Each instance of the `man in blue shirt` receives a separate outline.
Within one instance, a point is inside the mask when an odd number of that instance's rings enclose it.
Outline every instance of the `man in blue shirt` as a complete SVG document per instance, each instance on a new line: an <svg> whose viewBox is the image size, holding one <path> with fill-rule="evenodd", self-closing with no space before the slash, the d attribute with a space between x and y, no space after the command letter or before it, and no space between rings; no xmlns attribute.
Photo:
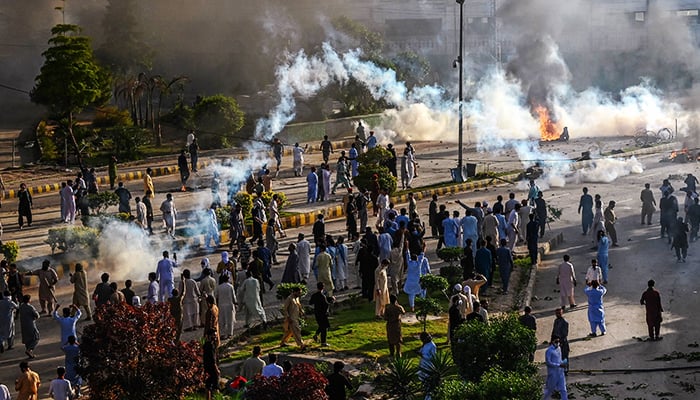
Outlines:
<svg viewBox="0 0 700 400"><path fill-rule="evenodd" d="M61 341L60 345L62 346L68 343L68 336L77 336L76 331L76 324L82 315L80 310L73 303L68 307L63 308L62 312L64 316L60 316L57 312L61 304L57 304L53 312L53 318L59 322L61 329ZM75 309L75 314L71 318L71 311Z"/></svg>
<svg viewBox="0 0 700 400"><path fill-rule="evenodd" d="M156 272L156 278L159 282L159 292L158 296L160 303L171 297L174 284L174 273L173 269L177 266L177 261L176 254L174 254L174 259L170 261L168 251L162 251L163 258L158 262Z"/></svg>

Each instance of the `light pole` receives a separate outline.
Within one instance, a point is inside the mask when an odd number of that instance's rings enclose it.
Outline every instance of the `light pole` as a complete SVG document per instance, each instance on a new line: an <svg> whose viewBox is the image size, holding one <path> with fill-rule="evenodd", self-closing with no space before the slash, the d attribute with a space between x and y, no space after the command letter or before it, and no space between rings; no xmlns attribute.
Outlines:
<svg viewBox="0 0 700 400"><path fill-rule="evenodd" d="M463 13L465 0L456 0L457 4L459 4L460 13L459 20L459 55L454 65L459 67L459 92L458 119L459 117L458 126L458 164L454 176L454 180L458 182L462 182L466 179L463 173Z"/></svg>

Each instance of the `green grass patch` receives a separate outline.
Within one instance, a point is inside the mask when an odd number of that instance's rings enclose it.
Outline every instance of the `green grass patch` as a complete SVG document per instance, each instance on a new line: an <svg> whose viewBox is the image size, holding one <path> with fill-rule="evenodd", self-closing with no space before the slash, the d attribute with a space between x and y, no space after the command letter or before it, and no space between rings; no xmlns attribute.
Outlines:
<svg viewBox="0 0 700 400"><path fill-rule="evenodd" d="M386 321L374 319L375 304L362 299L352 308L340 307L340 310L335 310L330 318L331 328L328 334L328 342L331 347L322 347L310 340L316 330L317 326L312 313L307 313L305 317L306 324L302 329L302 334L306 343L312 351L322 350L337 353L343 353L349 356L359 356L369 358L388 358L389 352L386 337ZM226 357L222 362L241 360L250 357L254 345L261 346L264 352L272 351L282 353L299 351L291 339L289 347L278 347L283 333L281 325L274 325L267 331L245 338L241 338L241 342L234 346L235 350ZM409 324L404 323L402 328L403 342L402 350L405 354L414 353L421 345L419 338L423 326L419 323ZM432 334L437 343L444 344L447 330L447 318L444 314L440 319L427 321L427 331ZM408 303L404 295L399 301L408 310ZM305 297L302 302L308 301ZM448 300L444 300L445 306Z"/></svg>

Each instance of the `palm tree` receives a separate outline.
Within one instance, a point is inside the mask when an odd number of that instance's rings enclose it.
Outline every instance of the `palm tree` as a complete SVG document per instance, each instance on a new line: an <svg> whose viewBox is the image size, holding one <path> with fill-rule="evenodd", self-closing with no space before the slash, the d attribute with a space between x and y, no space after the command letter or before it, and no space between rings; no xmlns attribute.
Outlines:
<svg viewBox="0 0 700 400"><path fill-rule="evenodd" d="M188 77L183 75L177 76L167 81L160 75L153 76L154 89L157 88L159 92L157 111L157 128L154 120L153 127L156 139L156 143L159 147L162 143L162 138L160 128L161 111L163 102L164 99L172 94L174 88L179 86L181 89L185 83L189 81Z"/></svg>

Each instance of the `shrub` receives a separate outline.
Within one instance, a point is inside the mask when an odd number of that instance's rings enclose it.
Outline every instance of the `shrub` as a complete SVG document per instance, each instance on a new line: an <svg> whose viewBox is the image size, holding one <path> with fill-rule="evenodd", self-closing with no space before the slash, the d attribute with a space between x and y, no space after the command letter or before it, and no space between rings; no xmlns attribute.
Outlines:
<svg viewBox="0 0 700 400"><path fill-rule="evenodd" d="M542 383L539 377L536 373L531 373L512 371L504 371L498 367L494 367L483 375L481 381L472 387L472 393L465 397L481 400L501 399L510 400L538 400L542 398Z"/></svg>
<svg viewBox="0 0 700 400"><path fill-rule="evenodd" d="M358 162L361 164L371 164L382 165L392 158L392 154L386 149L380 146L374 148L369 150L358 156Z"/></svg>
<svg viewBox="0 0 700 400"><path fill-rule="evenodd" d="M250 216L253 204L253 197L251 194L241 191L236 194L234 198L235 202L241 206L244 218Z"/></svg>
<svg viewBox="0 0 700 400"><path fill-rule="evenodd" d="M472 393L474 385L473 383L467 383L466 381L455 379L451 379L443 382L437 389L432 397L435 400L452 400L475 399L472 397L468 397L466 393Z"/></svg>
<svg viewBox="0 0 700 400"><path fill-rule="evenodd" d="M437 254L440 259L450 264L448 266L454 266L455 262L460 260L464 252L464 249L460 247L444 247L437 250Z"/></svg>
<svg viewBox="0 0 700 400"><path fill-rule="evenodd" d="M106 211L110 206L114 206L118 205L119 201L118 196L114 192L110 191L103 191L96 193L88 194L88 199L89 207L94 214L98 214Z"/></svg>
<svg viewBox="0 0 700 400"><path fill-rule="evenodd" d="M419 367L420 372L426 377L423 381L424 389L426 393L434 394L437 390L445 381L453 379L457 377L455 365L449 352L437 351L431 358L428 364L424 367Z"/></svg>
<svg viewBox="0 0 700 400"><path fill-rule="evenodd" d="M45 241L51 248L53 254L57 248L66 252L75 248L88 250L93 257L97 257L99 250L99 240L98 242L99 232L96 228L84 227L64 226L66 227L54 228L49 229L47 238Z"/></svg>
<svg viewBox="0 0 700 400"><path fill-rule="evenodd" d="M261 400L280 400L284 399L305 400L326 400L328 398L324 390L329 381L309 363L298 363L292 367L290 371L282 374L280 378L275 377L267 378L258 375L247 388L246 398Z"/></svg>
<svg viewBox="0 0 700 400"><path fill-rule="evenodd" d="M420 286L427 291L428 296L435 293L438 292L445 294L445 290L447 290L449 286L449 283L446 278L438 275L427 274L420 277Z"/></svg>
<svg viewBox="0 0 700 400"><path fill-rule="evenodd" d="M217 220L221 230L226 230L230 228L230 224L229 222L231 210L231 206L227 205L216 208L215 212L216 214Z"/></svg>
<svg viewBox="0 0 700 400"><path fill-rule="evenodd" d="M112 151L120 161L127 161L138 160L142 159L142 147L150 143L151 136L148 130L138 127L122 125L103 129L103 136L111 139L112 145Z"/></svg>
<svg viewBox="0 0 700 400"><path fill-rule="evenodd" d="M100 307L94 315L94 324L84 326L80 345L81 355L80 375L87 380L90 391L90 398L94 400L108 400L127 399L144 400L177 399L200 388L203 381L202 352L200 344L195 341L187 343L176 340L176 328L167 303L146 304L142 307L134 307L125 303Z"/></svg>
<svg viewBox="0 0 700 400"><path fill-rule="evenodd" d="M8 263L12 263L16 261L18 257L20 249L18 242L14 241L9 241L7 242L0 242L1 249L5 259Z"/></svg>
<svg viewBox="0 0 700 400"><path fill-rule="evenodd" d="M452 356L463 378L474 381L479 380L484 373L493 367L498 366L507 372L513 372L530 373L534 368L529 358L536 348L536 340L534 332L520 324L516 313L505 316L493 318L489 324L475 322L465 323L456 330L452 344Z"/></svg>
<svg viewBox="0 0 700 400"><path fill-rule="evenodd" d="M36 133L40 148L42 161L57 161L61 158L58 152L58 149L55 142L56 139L54 131L48 128L46 121L41 120L36 129Z"/></svg>
<svg viewBox="0 0 700 400"><path fill-rule="evenodd" d="M305 296L308 291L306 284L296 283L279 283L277 287L276 297L281 300L287 298L293 291L293 289L297 287L301 289L301 297Z"/></svg>
<svg viewBox="0 0 700 400"><path fill-rule="evenodd" d="M422 322L423 328L423 332L425 332L427 328L427 315L433 315L438 316L443 310L441 305L436 299L429 297L424 298L422 297L417 297L415 300L416 316L418 320Z"/></svg>
<svg viewBox="0 0 700 400"><path fill-rule="evenodd" d="M449 287L453 287L457 283L461 283L463 276L463 268L460 266L446 266L440 268L440 276L444 277L449 283Z"/></svg>
<svg viewBox="0 0 700 400"><path fill-rule="evenodd" d="M361 164L358 168L358 176L353 179L353 183L362 191L366 189L371 189L371 179L374 174L378 174L379 180L380 188L385 188L390 195L396 191L397 187L397 180L386 167L374 164Z"/></svg>
<svg viewBox="0 0 700 400"><path fill-rule="evenodd" d="M404 357L400 357L391 361L388 366L388 372L382 374L377 377L376 387L382 393L389 395L392 399L403 400L411 400L420 398L421 383L418 377L418 373L419 369L413 360Z"/></svg>
<svg viewBox="0 0 700 400"><path fill-rule="evenodd" d="M133 126L133 121L128 110L121 110L114 106L106 106L97 110L95 114L95 117L92 122L92 126L96 128L106 128L118 126Z"/></svg>

